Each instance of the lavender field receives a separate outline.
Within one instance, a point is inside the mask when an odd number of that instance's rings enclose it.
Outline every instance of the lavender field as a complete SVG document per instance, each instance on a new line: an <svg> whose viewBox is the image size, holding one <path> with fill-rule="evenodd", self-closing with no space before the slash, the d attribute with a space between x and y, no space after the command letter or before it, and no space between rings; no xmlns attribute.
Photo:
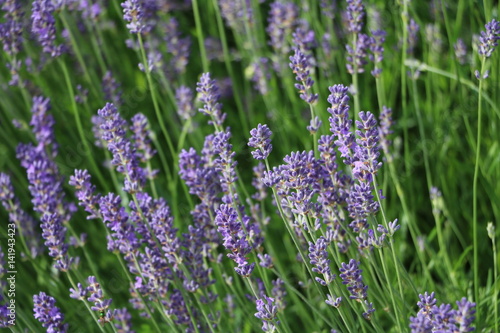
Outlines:
<svg viewBox="0 0 500 333"><path fill-rule="evenodd" d="M500 145L500 29L498 0L381 1L377 0L0 0L0 307L0 332L109 332L240 333L263 332L289 333L400 332L425 333L500 332L499 296Z"/></svg>

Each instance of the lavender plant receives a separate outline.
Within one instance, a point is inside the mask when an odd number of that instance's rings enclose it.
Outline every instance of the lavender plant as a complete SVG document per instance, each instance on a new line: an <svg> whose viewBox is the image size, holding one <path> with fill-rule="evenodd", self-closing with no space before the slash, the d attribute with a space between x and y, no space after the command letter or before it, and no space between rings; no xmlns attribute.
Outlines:
<svg viewBox="0 0 500 333"><path fill-rule="evenodd" d="M0 235L0 327L13 332L156 332L446 332L499 331L498 230L492 221L498 221L499 142L498 45L500 33L496 4L461 1L458 7L448 2L425 2L256 0L220 1L179 0L163 1L128 0L104 4L99 1L0 0L0 88L0 221L4 221ZM477 117L469 111L477 106Z"/></svg>

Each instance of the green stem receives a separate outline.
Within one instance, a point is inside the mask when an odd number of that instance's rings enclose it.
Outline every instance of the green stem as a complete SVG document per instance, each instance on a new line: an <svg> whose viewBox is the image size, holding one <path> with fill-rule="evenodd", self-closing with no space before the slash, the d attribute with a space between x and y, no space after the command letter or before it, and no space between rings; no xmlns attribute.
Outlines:
<svg viewBox="0 0 500 333"><path fill-rule="evenodd" d="M473 184L473 234L473 254L474 288L475 301L478 305L476 311L477 318L481 318L479 302L479 254L478 247L479 243L477 231L478 227L477 206L478 202L477 193L479 170L480 150L481 146L482 130L482 92L484 79L481 78L479 82L478 101L478 119L477 128L476 151ZM482 76L485 68L486 58L483 56L482 61L480 75Z"/></svg>
<svg viewBox="0 0 500 333"><path fill-rule="evenodd" d="M78 108L76 104L73 88L66 64L59 57L59 64L63 72L69 94L69 97L71 101L71 105L73 109L73 113L79 135L82 143L88 155L88 159L94 172L102 185L107 190L109 190L108 185L98 167L91 153L91 149L85 136L84 132L79 116L78 112Z"/></svg>
<svg viewBox="0 0 500 333"><path fill-rule="evenodd" d="M203 33L201 20L199 11L198 0L192 0L192 4L195 21L197 36L201 57L203 72L207 73L208 71L209 73L209 65L206 53L206 51L204 43L204 35Z"/></svg>

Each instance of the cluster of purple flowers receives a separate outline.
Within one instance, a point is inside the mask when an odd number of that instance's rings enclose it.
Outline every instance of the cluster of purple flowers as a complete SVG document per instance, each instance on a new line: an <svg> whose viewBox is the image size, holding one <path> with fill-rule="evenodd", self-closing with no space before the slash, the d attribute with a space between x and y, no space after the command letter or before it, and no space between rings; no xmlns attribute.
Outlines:
<svg viewBox="0 0 500 333"><path fill-rule="evenodd" d="M140 191L144 185L146 177L144 170L139 165L139 159L135 148L125 135L127 126L126 121L122 118L113 104L107 103L104 108L98 110L98 114L102 121L100 125L102 132L102 139L107 143L107 147L113 156L111 163L117 167L117 171L125 175L124 186L124 191L131 193L135 193ZM149 147L149 153L152 154L153 152Z"/></svg>
<svg viewBox="0 0 500 333"><path fill-rule="evenodd" d="M419 310L416 317L410 317L410 323L409 327L412 333L441 332L471 332L475 330L472 324L475 318L475 303L468 301L464 296L460 301L456 301L457 309L452 309L451 304L442 304L438 306L434 291L429 295L426 291L423 295L419 295L420 301L417 303Z"/></svg>
<svg viewBox="0 0 500 333"><path fill-rule="evenodd" d="M307 103L312 104L316 102L318 98L318 94L311 93L312 87L314 83L310 75L310 66L308 58L299 48L295 48L294 51L295 52L293 56L290 56L290 67L296 76L296 80L300 83L295 84L296 89L298 89L300 93L300 98L307 102Z"/></svg>
<svg viewBox="0 0 500 333"><path fill-rule="evenodd" d="M201 77L199 82L197 83L197 87L196 91L200 94L200 101L204 104L203 108L198 109L200 110L198 111L212 118L208 124L212 124L217 127L221 127L226 117L226 114L222 112L222 105L218 102L220 98L219 88L214 80L210 78L210 73L204 73Z"/></svg>
<svg viewBox="0 0 500 333"><path fill-rule="evenodd" d="M113 319L113 312L109 309L112 299L104 299L104 294L102 289L95 276L89 276L87 280L89 286L83 287L79 282L76 290L72 288L70 290L71 294L70 295L71 298L84 301L93 302L94 304L91 309L99 314L99 320L101 324L110 323Z"/></svg>
<svg viewBox="0 0 500 333"><path fill-rule="evenodd" d="M272 146L270 136L271 138L272 133L267 125L258 124L258 126L250 131L251 137L247 145L257 150L251 152L253 157L258 160L265 160L269 155L272 150Z"/></svg>
<svg viewBox="0 0 500 333"><path fill-rule="evenodd" d="M48 112L50 105L50 100L42 97L35 97L33 100L31 126L36 142L36 147L32 144L19 144L17 150L17 157L20 161L22 167L26 169L30 192L32 196L33 210L39 214L41 222L42 236L45 240L45 244L49 249L49 255L56 260L55 267L65 272L75 260L67 255L68 245L65 240L66 236L66 228L64 224L68 222L76 208L73 204L66 201L63 189L63 181L56 163L52 160L57 156L57 146L53 132L54 119Z"/></svg>
<svg viewBox="0 0 500 333"><path fill-rule="evenodd" d="M56 45L56 22L54 17L54 13L57 8L52 0L35 0L32 4L32 12L31 16L32 24L32 32L42 47L44 52L48 53L52 57L58 57L63 51L63 45Z"/></svg>
<svg viewBox="0 0 500 333"><path fill-rule="evenodd" d="M372 303L370 303L366 300L367 296L367 292L368 286L363 283L361 274L362 270L358 268L360 263L353 259L351 259L348 264L342 262L340 270L341 274L339 275L342 280L342 284L347 285L347 288L351 295L350 298L362 303L364 307L364 311L363 315L366 319L370 319L371 315L375 310Z"/></svg>
<svg viewBox="0 0 500 333"><path fill-rule="evenodd" d="M481 35L479 38L479 46L478 53L483 56L487 58L491 56L495 49L498 45L498 41L500 38L500 22L493 19L485 25L485 31L481 31Z"/></svg>
<svg viewBox="0 0 500 333"><path fill-rule="evenodd" d="M69 325L63 323L64 319L64 316L58 307L55 306L55 299L43 292L38 293L40 294L33 296L34 307L33 309L34 313L34 317L41 323L43 327L47 329L47 332L60 332L62 333L67 332Z"/></svg>

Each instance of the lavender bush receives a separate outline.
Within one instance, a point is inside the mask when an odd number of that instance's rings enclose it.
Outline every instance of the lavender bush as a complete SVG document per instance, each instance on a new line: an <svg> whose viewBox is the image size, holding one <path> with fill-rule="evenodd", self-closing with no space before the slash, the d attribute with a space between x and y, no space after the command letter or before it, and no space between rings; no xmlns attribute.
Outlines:
<svg viewBox="0 0 500 333"><path fill-rule="evenodd" d="M437 1L428 2L252 0L95 1L1 0L0 41L2 45L0 73L0 221L0 328L13 332L380 332L500 332L496 220L500 219L499 107L500 27L496 3Z"/></svg>

